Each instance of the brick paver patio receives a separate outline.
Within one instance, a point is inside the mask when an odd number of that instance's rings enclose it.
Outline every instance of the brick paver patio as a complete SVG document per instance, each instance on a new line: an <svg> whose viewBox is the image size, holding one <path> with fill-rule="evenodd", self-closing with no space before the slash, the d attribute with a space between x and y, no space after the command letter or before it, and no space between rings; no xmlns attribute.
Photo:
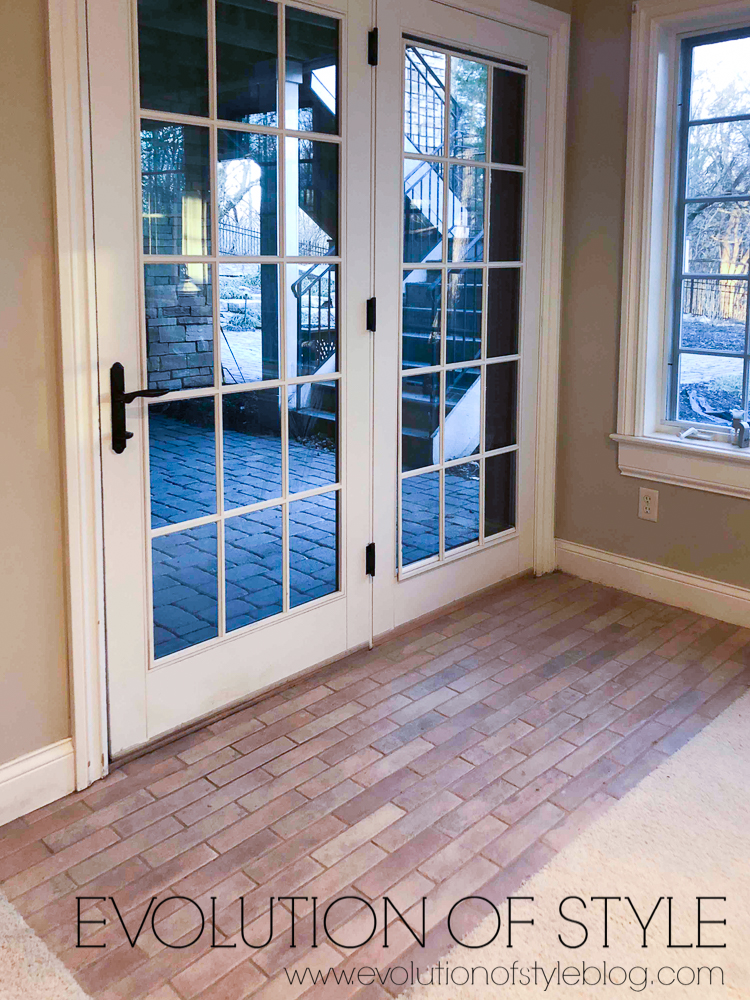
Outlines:
<svg viewBox="0 0 750 1000"><path fill-rule="evenodd" d="M217 528L206 524L153 539L155 649L157 658L217 636ZM216 512L216 472L215 435L211 418L213 399L191 401L208 407L209 425L204 427L152 412L150 418L150 457L152 526L158 528ZM282 532L279 506L229 518L225 543L227 630L234 630L282 611ZM290 595L292 608L337 590L336 561L336 494L329 493L290 503ZM267 434L247 434L225 428L223 441L224 493L227 507L247 506L277 498L281 493L281 439ZM403 480L403 540L405 565L434 554L439 549L439 473L432 473ZM454 548L479 537L479 480L463 478L446 474L446 548ZM289 440L289 488L296 492L320 488L336 482L336 455L315 440Z"/></svg>
<svg viewBox="0 0 750 1000"><path fill-rule="evenodd" d="M423 968L447 951L446 912L457 899L475 892L499 902L596 817L750 686L750 631L557 573L506 584L328 667L273 696L124 766L90 787L0 829L0 878L5 894L97 1000L235 1000L302 995L286 983L284 966L418 964ZM245 896L246 939L259 944L268 937L269 896L317 896L319 915L331 899L349 894L376 902L386 893L414 926L419 922L421 896L427 896L428 947L422 950L392 912L388 952L382 951L382 934L354 952L325 940L311 951L311 903L297 904L296 950L289 951L290 903L275 903L274 943L252 950L241 942L238 897ZM83 928L86 944L108 944L107 950L76 948L76 895L114 897L131 933L135 932L152 896L184 895L198 901L209 915L216 896L215 942L234 947L212 948L210 925L193 946L176 950L159 943L148 926L133 948L117 923ZM161 907L156 926L163 941L184 944L196 937L201 922L194 905L179 899ZM371 921L361 901L348 901L332 909L328 928L341 945L366 937ZM83 904L85 918L117 920L110 901ZM356 994L357 986L308 990L304 997L344 998ZM485 913L464 906L454 929L465 933ZM388 996L377 987L365 987L361 1000Z"/></svg>

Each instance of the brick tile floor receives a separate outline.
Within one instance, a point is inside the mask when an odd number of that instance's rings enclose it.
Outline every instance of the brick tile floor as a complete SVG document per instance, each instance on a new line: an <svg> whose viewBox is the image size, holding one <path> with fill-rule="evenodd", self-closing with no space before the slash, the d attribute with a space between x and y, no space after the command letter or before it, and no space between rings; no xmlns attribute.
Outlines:
<svg viewBox="0 0 750 1000"><path fill-rule="evenodd" d="M300 996L305 990L289 986L283 969L435 961L450 948L445 915L456 900L473 892L499 901L750 686L750 631L560 574L506 584L330 666L284 691L119 768L101 782L0 828L0 886L30 924L71 969L85 990L101 1000L234 1000ZM162 941L191 947L169 948L154 937L149 922L134 948L128 944L109 900L83 903L84 918L109 922L84 926L83 941L108 948L76 948L76 895L113 897L132 936L153 897L188 896L212 919L202 935L198 908L184 899L162 903L155 922ZM428 948L422 949L391 909L388 952L382 951L382 933L355 952L344 946L367 937L372 920L361 899L380 901L385 892L413 926L420 926L422 897L427 897ZM245 939L257 945L268 939L270 896L308 896L296 905L296 950L289 950L290 902L274 906L274 939L267 947L250 949L242 941L238 899L244 897ZM329 917L330 939L312 951L312 897L316 897L318 927L327 902L348 894L360 899L337 902ZM385 997L380 987L309 988L305 998ZM457 915L456 929L466 933L486 912L470 902Z"/></svg>

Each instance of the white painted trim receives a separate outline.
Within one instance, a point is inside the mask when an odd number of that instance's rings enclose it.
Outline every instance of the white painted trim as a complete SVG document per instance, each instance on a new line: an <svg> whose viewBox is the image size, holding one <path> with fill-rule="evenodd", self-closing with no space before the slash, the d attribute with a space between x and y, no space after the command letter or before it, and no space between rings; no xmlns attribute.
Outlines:
<svg viewBox="0 0 750 1000"><path fill-rule="evenodd" d="M72 792L76 786L73 744L71 739L64 739L0 765L0 826L29 812L42 807Z"/></svg>
<svg viewBox="0 0 750 1000"><path fill-rule="evenodd" d="M534 572L539 575L549 572L555 567L555 508L561 302L564 178L568 82L569 16L557 14L547 32L549 39L549 59L546 156L542 256L540 328L541 332L538 371L534 530Z"/></svg>
<svg viewBox="0 0 750 1000"><path fill-rule="evenodd" d="M83 788L106 773L106 719L104 669L103 550L101 522L101 480L99 460L99 436L92 199L86 46L86 21L85 0L49 0L49 45L52 106L58 284L62 353L62 367L69 658L76 787Z"/></svg>
<svg viewBox="0 0 750 1000"><path fill-rule="evenodd" d="M631 40L621 334L617 435L621 454L621 472L641 466L622 453L625 445L642 446L646 439L661 439L666 383L666 358L671 292L671 255L670 240L672 205L674 127L680 34L690 31L708 31L750 22L749 0L640 0L634 4ZM721 474L704 480L694 472L694 445L676 440L675 445L683 453L682 469L676 453L668 481L694 488L741 495L723 487ZM730 453L725 450L725 459L731 461Z"/></svg>
<svg viewBox="0 0 750 1000"><path fill-rule="evenodd" d="M570 15L534 0L490 0L484 3L471 0L457 2L449 0L435 0L445 6L453 7L461 11L492 18L508 25L533 31L551 38L562 32L567 39L569 33Z"/></svg>
<svg viewBox="0 0 750 1000"><path fill-rule="evenodd" d="M576 543L558 539L556 543L558 568L578 577L627 591L639 596L689 610L712 618L746 627L750 626L750 589L744 588Z"/></svg>
<svg viewBox="0 0 750 1000"><path fill-rule="evenodd" d="M626 476L743 498L750 499L750 451L712 442L690 443L679 441L672 436L652 436L644 437L615 435L610 435L618 444L618 465L621 473Z"/></svg>

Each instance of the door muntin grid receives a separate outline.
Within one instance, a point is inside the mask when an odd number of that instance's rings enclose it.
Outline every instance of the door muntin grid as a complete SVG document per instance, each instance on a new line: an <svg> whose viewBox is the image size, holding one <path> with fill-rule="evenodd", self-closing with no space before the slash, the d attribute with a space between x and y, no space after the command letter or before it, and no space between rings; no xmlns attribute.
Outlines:
<svg viewBox="0 0 750 1000"><path fill-rule="evenodd" d="M398 558L399 576L428 568L515 534L516 518L521 299L523 283L524 173L526 69L421 41L404 40L404 150L402 160L404 219L402 234L401 380L399 438ZM451 84L460 83L458 108ZM468 128L462 125L468 107Z"/></svg>
<svg viewBox="0 0 750 1000"><path fill-rule="evenodd" d="M139 67L142 92L156 95L155 107L141 109L143 357L150 387L166 388L170 394L148 406L148 478L150 485L153 658L159 664L194 647L274 620L341 593L340 566L342 500L340 407L342 368L340 333L342 264L341 245L342 88L340 78L344 20L296 5L250 0L236 11L220 1L180 0L188 6L191 23L205 23L205 62L191 42L185 67L173 88L152 57ZM256 27L246 62L248 82L244 92L237 74L241 60L226 29L233 16ZM157 2L140 0L140 27L153 52ZM195 65L206 67L205 103L196 73Z"/></svg>

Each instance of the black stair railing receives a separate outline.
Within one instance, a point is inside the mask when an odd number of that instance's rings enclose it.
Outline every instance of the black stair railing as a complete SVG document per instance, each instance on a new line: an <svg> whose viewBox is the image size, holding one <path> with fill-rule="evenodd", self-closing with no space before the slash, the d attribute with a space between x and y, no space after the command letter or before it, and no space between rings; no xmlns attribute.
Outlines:
<svg viewBox="0 0 750 1000"><path fill-rule="evenodd" d="M472 360L479 357L481 342L481 313L482 269L466 269L459 272L456 280L448 286L446 359L448 363Z"/></svg>
<svg viewBox="0 0 750 1000"><path fill-rule="evenodd" d="M314 374L335 353L337 317L336 302L336 273L334 264L315 263L304 272L291 286L292 292L297 301L297 370L299 375Z"/></svg>
<svg viewBox="0 0 750 1000"><path fill-rule="evenodd" d="M444 143L445 84L416 47L407 47L405 69L405 134L419 152L430 155L442 155ZM455 97L450 98L450 114L451 154L460 156L464 137L461 122L461 108Z"/></svg>
<svg viewBox="0 0 750 1000"><path fill-rule="evenodd" d="M419 152L438 156L442 152L443 142L445 97L445 86L419 50L413 47L407 47L405 69L405 134Z"/></svg>

